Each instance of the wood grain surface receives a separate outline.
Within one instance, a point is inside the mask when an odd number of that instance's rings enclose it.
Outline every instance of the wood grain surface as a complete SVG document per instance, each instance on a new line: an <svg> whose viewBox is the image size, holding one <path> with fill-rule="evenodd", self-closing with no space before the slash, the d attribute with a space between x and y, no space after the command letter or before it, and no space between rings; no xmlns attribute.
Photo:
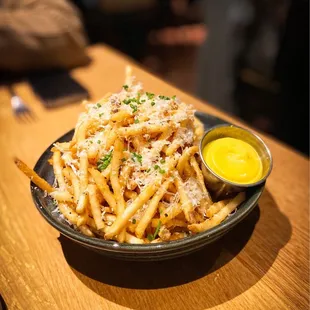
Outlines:
<svg viewBox="0 0 310 310"><path fill-rule="evenodd" d="M36 120L31 122L19 122L13 117L10 106L10 96L6 87L0 87L0 287L0 291L8 309L165 309L261 309L309 309L309 243L308 176L309 160L293 150L263 135L274 156L274 168L259 204L249 216L226 236L214 244L189 256L166 262L139 263L118 261L106 258L83 248L62 236L43 219L36 209L31 199L28 180L13 165L13 157L18 156L32 166L49 144L74 126L81 108L79 103L52 110L45 110L26 83L18 83L15 88L18 94L26 101L36 114ZM91 91L92 99L96 100L109 91L117 91L123 83L124 67L131 61L105 46L96 46L88 49L93 61L89 67L78 69L72 73L78 81ZM177 94L186 102L194 104L197 109L240 124L236 119L230 118L212 107L188 95L144 71L133 63L134 73L149 91L167 95Z"/></svg>

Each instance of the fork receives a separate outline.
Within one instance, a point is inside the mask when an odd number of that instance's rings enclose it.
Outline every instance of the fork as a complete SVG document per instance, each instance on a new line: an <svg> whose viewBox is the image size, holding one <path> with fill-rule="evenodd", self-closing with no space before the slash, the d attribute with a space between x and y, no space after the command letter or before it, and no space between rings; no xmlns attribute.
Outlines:
<svg viewBox="0 0 310 310"><path fill-rule="evenodd" d="M11 95L11 104L14 115L18 118L22 120L29 120L33 118L33 114L31 110L27 106L23 100L16 94L12 86L9 86L9 91Z"/></svg>

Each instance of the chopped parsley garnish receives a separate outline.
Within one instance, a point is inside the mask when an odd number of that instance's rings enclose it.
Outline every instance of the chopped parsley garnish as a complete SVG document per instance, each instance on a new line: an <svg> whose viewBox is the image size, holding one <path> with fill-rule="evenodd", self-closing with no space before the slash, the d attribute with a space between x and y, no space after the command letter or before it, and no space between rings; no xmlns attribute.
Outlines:
<svg viewBox="0 0 310 310"><path fill-rule="evenodd" d="M142 98L141 103L143 103L147 100L143 99Z"/></svg>
<svg viewBox="0 0 310 310"><path fill-rule="evenodd" d="M123 88L127 91L129 87L128 85L123 85Z"/></svg>
<svg viewBox="0 0 310 310"><path fill-rule="evenodd" d="M126 158L122 158L121 161L124 162L126 161Z"/></svg>
<svg viewBox="0 0 310 310"><path fill-rule="evenodd" d="M153 235L152 234L148 234L147 238L149 241L153 241L156 237L158 234L160 230L161 225L161 221L159 220L158 224L155 231Z"/></svg>
<svg viewBox="0 0 310 310"><path fill-rule="evenodd" d="M147 92L146 93L146 94L148 98L149 99L153 99L155 96L155 94Z"/></svg>
<svg viewBox="0 0 310 310"><path fill-rule="evenodd" d="M165 162L164 158L163 160L162 158L160 161L161 164L164 164Z"/></svg>
<svg viewBox="0 0 310 310"><path fill-rule="evenodd" d="M139 93L138 92L138 96L136 100L137 104L141 105L142 103L142 101L140 101L141 94Z"/></svg>
<svg viewBox="0 0 310 310"><path fill-rule="evenodd" d="M132 219L132 223L135 224L136 224L136 219L134 219L136 218Z"/></svg>
<svg viewBox="0 0 310 310"><path fill-rule="evenodd" d="M113 154L112 150L97 162L97 167L99 171L102 171L106 169L109 165L112 159L112 152Z"/></svg>
<svg viewBox="0 0 310 310"><path fill-rule="evenodd" d="M139 119L135 119L134 122L135 124L139 123Z"/></svg>
<svg viewBox="0 0 310 310"><path fill-rule="evenodd" d="M138 154L134 152L132 154L132 160L134 161L138 161L142 166L142 155Z"/></svg>
<svg viewBox="0 0 310 310"><path fill-rule="evenodd" d="M165 170L160 168L160 166L156 164L154 167L154 169L159 171L159 173L164 174L165 174L166 171Z"/></svg>
<svg viewBox="0 0 310 310"><path fill-rule="evenodd" d="M133 113L137 112L138 108L137 105L131 104L130 105L131 109L132 107L132 111Z"/></svg>
<svg viewBox="0 0 310 310"><path fill-rule="evenodd" d="M91 144L93 144L93 141L91 140L88 142Z"/></svg>
<svg viewBox="0 0 310 310"><path fill-rule="evenodd" d="M133 102L137 102L137 99L135 98L129 98L124 100L123 99L123 103L127 105L128 105Z"/></svg>
<svg viewBox="0 0 310 310"><path fill-rule="evenodd" d="M97 107L100 108L102 105L99 103L97 103Z"/></svg>
<svg viewBox="0 0 310 310"><path fill-rule="evenodd" d="M124 99L123 102L124 104L129 105L131 103L136 102L134 103L139 103L138 100L139 102L139 97L138 99L134 98L127 98L129 99Z"/></svg>
<svg viewBox="0 0 310 310"><path fill-rule="evenodd" d="M102 117L104 113L100 113L99 116L100 117Z"/></svg>
<svg viewBox="0 0 310 310"><path fill-rule="evenodd" d="M151 106L154 106L155 104L154 100L152 103L151 101Z"/></svg>
<svg viewBox="0 0 310 310"><path fill-rule="evenodd" d="M154 236L153 234L154 239L155 239L159 232L161 225L161 221L159 220L158 224L155 231Z"/></svg>
<svg viewBox="0 0 310 310"><path fill-rule="evenodd" d="M98 140L97 143L100 144L101 142L101 140Z"/></svg>
<svg viewBox="0 0 310 310"><path fill-rule="evenodd" d="M148 174L151 170L151 168L148 168L146 171Z"/></svg>
<svg viewBox="0 0 310 310"><path fill-rule="evenodd" d="M160 95L159 94L159 98L165 100L170 100L170 98L166 96Z"/></svg>
<svg viewBox="0 0 310 310"><path fill-rule="evenodd" d="M175 100L176 99L176 95L172 96L172 99Z"/></svg>

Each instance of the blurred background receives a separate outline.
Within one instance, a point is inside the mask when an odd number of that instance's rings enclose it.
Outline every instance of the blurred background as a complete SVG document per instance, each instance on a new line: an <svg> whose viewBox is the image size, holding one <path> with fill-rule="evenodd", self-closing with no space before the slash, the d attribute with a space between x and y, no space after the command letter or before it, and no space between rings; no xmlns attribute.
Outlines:
<svg viewBox="0 0 310 310"><path fill-rule="evenodd" d="M89 63L84 49L88 44L105 43L130 56L149 70L174 85L243 120L252 126L281 140L309 156L309 3L305 0L0 0L0 68L2 76L7 76L7 72L20 72L56 68L68 69Z"/></svg>

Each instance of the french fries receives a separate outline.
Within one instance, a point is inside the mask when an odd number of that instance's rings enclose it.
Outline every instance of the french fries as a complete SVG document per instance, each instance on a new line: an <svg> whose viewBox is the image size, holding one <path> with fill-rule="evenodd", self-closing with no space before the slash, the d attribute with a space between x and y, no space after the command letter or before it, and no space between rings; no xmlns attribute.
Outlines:
<svg viewBox="0 0 310 310"><path fill-rule="evenodd" d="M32 182L44 191L45 191L48 193L50 193L54 191L55 189L48 183L45 180L38 176L38 174L26 165L24 162L17 158L14 158L14 161L16 165Z"/></svg>
<svg viewBox="0 0 310 310"><path fill-rule="evenodd" d="M189 235L207 230L221 223L245 200L245 193L240 193L232 199L215 201L219 193L225 191L224 187L211 195L204 179L198 155L198 144L203 134L203 124L194 117L194 110L177 99L144 91L140 84L135 83L131 68L127 66L125 84L118 94L109 93L96 103L83 102L85 112L80 115L71 141L56 143L52 149L53 154L49 161L52 165L57 185L53 187L19 159L14 159L16 165L34 183L53 198L57 204L59 213L83 234L90 237L94 237L140 245L181 239Z"/></svg>
<svg viewBox="0 0 310 310"><path fill-rule="evenodd" d="M204 222L196 224L192 224L188 226L189 230L196 233L204 231L209 229L221 223L229 214L235 210L237 206L241 204L245 199L245 193L241 192L234 198L224 207L217 213L211 218L204 221Z"/></svg>

